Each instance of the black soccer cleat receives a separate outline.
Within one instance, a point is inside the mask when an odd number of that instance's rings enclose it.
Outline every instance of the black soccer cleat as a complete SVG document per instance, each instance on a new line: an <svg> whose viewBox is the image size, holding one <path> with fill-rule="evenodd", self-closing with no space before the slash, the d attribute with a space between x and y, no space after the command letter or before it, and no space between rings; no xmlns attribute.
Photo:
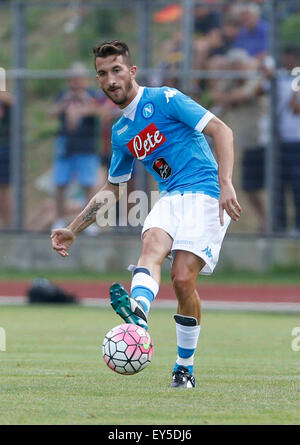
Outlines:
<svg viewBox="0 0 300 445"><path fill-rule="evenodd" d="M183 366L179 366L177 370L173 371L172 378L172 382L170 386L174 388L194 388L196 385L195 381L195 377L191 374L189 372L187 368Z"/></svg>
<svg viewBox="0 0 300 445"><path fill-rule="evenodd" d="M110 297L111 305L115 311L126 323L130 323L138 325L142 327L147 330L148 329L147 318L145 312L140 304L136 300L129 296L127 292L123 286L119 283L112 283L110 290Z"/></svg>

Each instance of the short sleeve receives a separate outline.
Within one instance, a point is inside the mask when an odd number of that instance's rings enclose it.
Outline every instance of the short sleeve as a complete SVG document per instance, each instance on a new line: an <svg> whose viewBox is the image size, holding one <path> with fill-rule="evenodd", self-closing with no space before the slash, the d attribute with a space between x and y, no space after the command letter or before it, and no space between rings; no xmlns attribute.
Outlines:
<svg viewBox="0 0 300 445"><path fill-rule="evenodd" d="M119 184L117 183L127 182L131 177L134 162L134 158L130 155L124 152L118 147L113 147L113 151L109 170L108 181L113 184Z"/></svg>
<svg viewBox="0 0 300 445"><path fill-rule="evenodd" d="M212 113L189 97L184 94L178 90L169 88L165 88L163 92L165 97L165 108L167 113L170 118L177 120L198 131L202 132L205 127L208 123L214 116Z"/></svg>

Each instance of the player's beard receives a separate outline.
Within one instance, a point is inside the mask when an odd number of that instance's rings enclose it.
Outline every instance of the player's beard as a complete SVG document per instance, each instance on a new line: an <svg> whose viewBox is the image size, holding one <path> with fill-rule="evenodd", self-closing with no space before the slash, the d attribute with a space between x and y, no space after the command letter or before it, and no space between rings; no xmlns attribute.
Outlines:
<svg viewBox="0 0 300 445"><path fill-rule="evenodd" d="M131 79L129 79L126 83L124 87L124 89L120 87L123 91L123 93L119 98L115 98L113 95L111 90L103 90L106 95L117 105L121 106L127 102L128 100L128 96L133 87L133 83Z"/></svg>

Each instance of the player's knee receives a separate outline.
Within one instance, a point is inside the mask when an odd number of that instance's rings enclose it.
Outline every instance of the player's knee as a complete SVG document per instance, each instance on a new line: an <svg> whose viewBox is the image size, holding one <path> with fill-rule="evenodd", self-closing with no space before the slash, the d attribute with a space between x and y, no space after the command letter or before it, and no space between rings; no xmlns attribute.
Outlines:
<svg viewBox="0 0 300 445"><path fill-rule="evenodd" d="M172 283L175 291L177 295L190 295L195 286L194 279L192 275L188 270L184 269L182 270L172 271L171 278L172 276Z"/></svg>
<svg viewBox="0 0 300 445"><path fill-rule="evenodd" d="M162 247L159 236L155 231L150 230L145 233L145 235L143 239L143 246L142 251L143 255L150 256L155 256L160 257L161 255Z"/></svg>

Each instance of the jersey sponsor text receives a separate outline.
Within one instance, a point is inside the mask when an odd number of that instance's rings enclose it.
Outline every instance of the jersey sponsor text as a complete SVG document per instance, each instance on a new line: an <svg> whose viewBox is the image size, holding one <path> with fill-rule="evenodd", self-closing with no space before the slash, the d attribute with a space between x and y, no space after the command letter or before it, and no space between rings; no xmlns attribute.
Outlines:
<svg viewBox="0 0 300 445"><path fill-rule="evenodd" d="M154 123L152 123L146 127L138 134L134 138L130 140L127 146L135 158L142 160L152 152L164 143L166 140L165 136L159 131Z"/></svg>

